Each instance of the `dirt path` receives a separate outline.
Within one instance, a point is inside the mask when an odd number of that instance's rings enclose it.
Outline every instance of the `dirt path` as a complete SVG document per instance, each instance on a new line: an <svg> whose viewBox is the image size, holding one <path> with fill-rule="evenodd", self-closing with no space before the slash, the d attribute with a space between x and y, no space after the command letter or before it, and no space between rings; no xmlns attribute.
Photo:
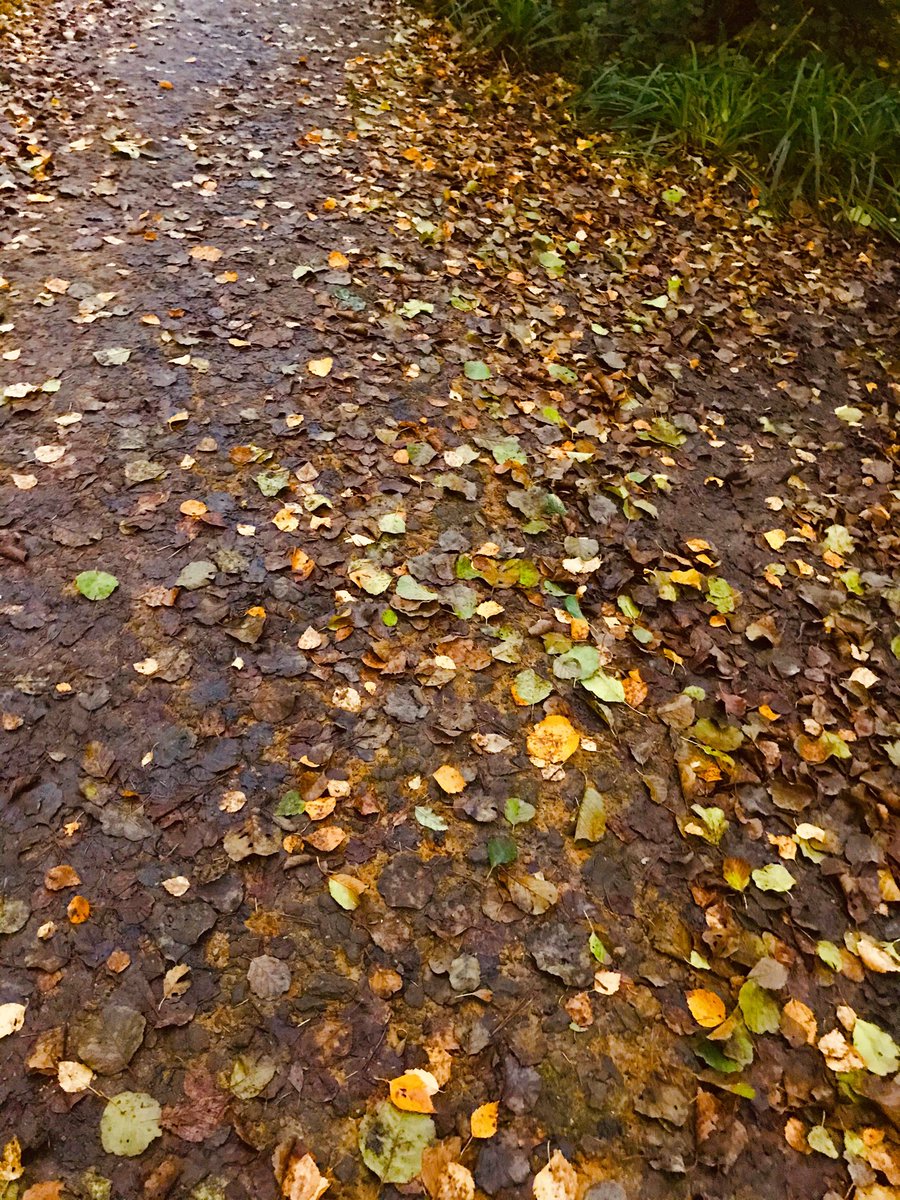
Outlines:
<svg viewBox="0 0 900 1200"><path fill-rule="evenodd" d="M313 1198L316 1186L299 1178L309 1151L339 1197L396 1196L425 1188L438 1200L472 1196L525 1197L555 1149L565 1156L539 1200L846 1196L890 1200L900 1183L898 1056L897 714L896 265L887 246L844 243L809 224L774 228L727 185L695 168L653 179L559 126L550 87L468 72L440 29L402 26L350 2L76 7L6 48L0 148L0 491L0 1005L1 1197ZM387 1104L388 1082L417 1067L439 1082L432 1126ZM499 1131L470 1141L472 1111L499 1101ZM144 1096L117 1134L107 1101L125 1091Z"/></svg>

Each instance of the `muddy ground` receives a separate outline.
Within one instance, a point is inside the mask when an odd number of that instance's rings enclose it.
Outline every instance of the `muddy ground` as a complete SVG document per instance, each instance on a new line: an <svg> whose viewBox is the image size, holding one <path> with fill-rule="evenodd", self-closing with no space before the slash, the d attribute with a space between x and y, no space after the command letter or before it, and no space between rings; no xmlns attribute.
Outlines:
<svg viewBox="0 0 900 1200"><path fill-rule="evenodd" d="M517 79L469 59L444 29L419 16L349 3L82 2L14 19L0 36L0 489L0 1097L0 1196L310 1200L320 1184L296 1179L308 1153L337 1196L527 1197L555 1150L571 1165L540 1177L539 1200L728 1200L900 1196L898 870L897 247L824 229L807 214L779 226L724 173L687 161L654 174L566 123L556 82ZM413 1116L389 1102L389 1082L417 1067L441 1086ZM110 1103L123 1092L142 1096L122 1138L110 1132ZM497 1132L470 1138L472 1112L496 1102Z"/></svg>

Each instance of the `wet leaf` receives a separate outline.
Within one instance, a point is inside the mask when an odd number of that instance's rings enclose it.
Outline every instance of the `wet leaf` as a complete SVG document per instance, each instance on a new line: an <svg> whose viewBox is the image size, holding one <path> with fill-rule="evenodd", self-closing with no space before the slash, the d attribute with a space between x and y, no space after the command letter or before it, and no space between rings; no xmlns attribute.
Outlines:
<svg viewBox="0 0 900 1200"><path fill-rule="evenodd" d="M126 1091L118 1094L107 1103L100 1122L100 1134L104 1152L120 1156L133 1157L142 1154L155 1139L163 1134L160 1124L161 1108L157 1101L147 1093Z"/></svg>
<svg viewBox="0 0 900 1200"><path fill-rule="evenodd" d="M422 1168L422 1153L435 1138L435 1126L430 1117L420 1114L400 1111L388 1100L362 1118L359 1131L359 1148L366 1166L385 1183L407 1184L418 1175Z"/></svg>
<svg viewBox="0 0 900 1200"><path fill-rule="evenodd" d="M603 796L595 789L589 786L585 789L579 809L575 832L576 841L598 842L606 833L606 806Z"/></svg>

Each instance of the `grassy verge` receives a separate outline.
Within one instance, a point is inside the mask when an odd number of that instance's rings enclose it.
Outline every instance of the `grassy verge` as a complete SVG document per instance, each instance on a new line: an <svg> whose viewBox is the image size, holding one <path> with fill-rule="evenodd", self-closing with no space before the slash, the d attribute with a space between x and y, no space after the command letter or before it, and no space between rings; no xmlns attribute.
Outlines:
<svg viewBox="0 0 900 1200"><path fill-rule="evenodd" d="M777 211L801 200L826 218L877 229L900 240L900 90L888 73L873 66L847 66L814 50L799 52L788 35L774 53L752 52L738 45L691 51L655 65L632 59L604 45L604 30L596 24L596 8L575 8L564 0L451 0L444 9L474 44L506 54L534 67L561 70L579 83L574 101L584 124L615 131L629 148L657 157L696 153L709 161L733 164L747 182L757 186L764 204Z"/></svg>

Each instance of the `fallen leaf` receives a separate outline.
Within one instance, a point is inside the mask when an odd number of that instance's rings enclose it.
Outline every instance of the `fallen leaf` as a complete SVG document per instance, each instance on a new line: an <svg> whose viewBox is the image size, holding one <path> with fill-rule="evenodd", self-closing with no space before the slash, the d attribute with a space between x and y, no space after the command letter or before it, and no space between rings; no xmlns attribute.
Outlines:
<svg viewBox="0 0 900 1200"><path fill-rule="evenodd" d="M291 1158L282 1181L282 1196L289 1200L318 1200L330 1186L330 1181L322 1175L312 1156L308 1153L300 1157Z"/></svg>
<svg viewBox="0 0 900 1200"><path fill-rule="evenodd" d="M433 777L443 791L449 794L456 794L462 792L466 786L466 780L458 769L450 765L444 764L433 773Z"/></svg>
<svg viewBox="0 0 900 1200"><path fill-rule="evenodd" d="M713 1028L721 1024L727 1016L725 1004L717 994L704 989L696 989L686 993L686 999L690 1012L699 1025L704 1028Z"/></svg>
<svg viewBox="0 0 900 1200"><path fill-rule="evenodd" d="M484 1139L492 1137L497 1133L499 1112L499 1101L492 1101L479 1106L471 1115L470 1122L471 1134L472 1138Z"/></svg>
<svg viewBox="0 0 900 1200"><path fill-rule="evenodd" d="M81 1092L88 1088L94 1077L94 1072L88 1066L76 1061L59 1061L57 1075L59 1085L64 1092L71 1093Z"/></svg>
<svg viewBox="0 0 900 1200"><path fill-rule="evenodd" d="M559 1150L555 1150L548 1163L535 1177L533 1183L533 1192L534 1200L576 1200L578 1186L577 1175L574 1169Z"/></svg>
<svg viewBox="0 0 900 1200"><path fill-rule="evenodd" d="M527 749L530 757L544 763L563 763L580 747L580 736L566 717L552 714L534 726L527 739Z"/></svg>
<svg viewBox="0 0 900 1200"><path fill-rule="evenodd" d="M391 1080L389 1086L391 1100L396 1107L404 1111L418 1113L434 1113L434 1106L431 1097L440 1089L437 1081L431 1073L418 1069L413 1069Z"/></svg>
<svg viewBox="0 0 900 1200"><path fill-rule="evenodd" d="M0 1039L4 1038L23 1028L26 1009L25 1005L13 1002L0 1004Z"/></svg>

